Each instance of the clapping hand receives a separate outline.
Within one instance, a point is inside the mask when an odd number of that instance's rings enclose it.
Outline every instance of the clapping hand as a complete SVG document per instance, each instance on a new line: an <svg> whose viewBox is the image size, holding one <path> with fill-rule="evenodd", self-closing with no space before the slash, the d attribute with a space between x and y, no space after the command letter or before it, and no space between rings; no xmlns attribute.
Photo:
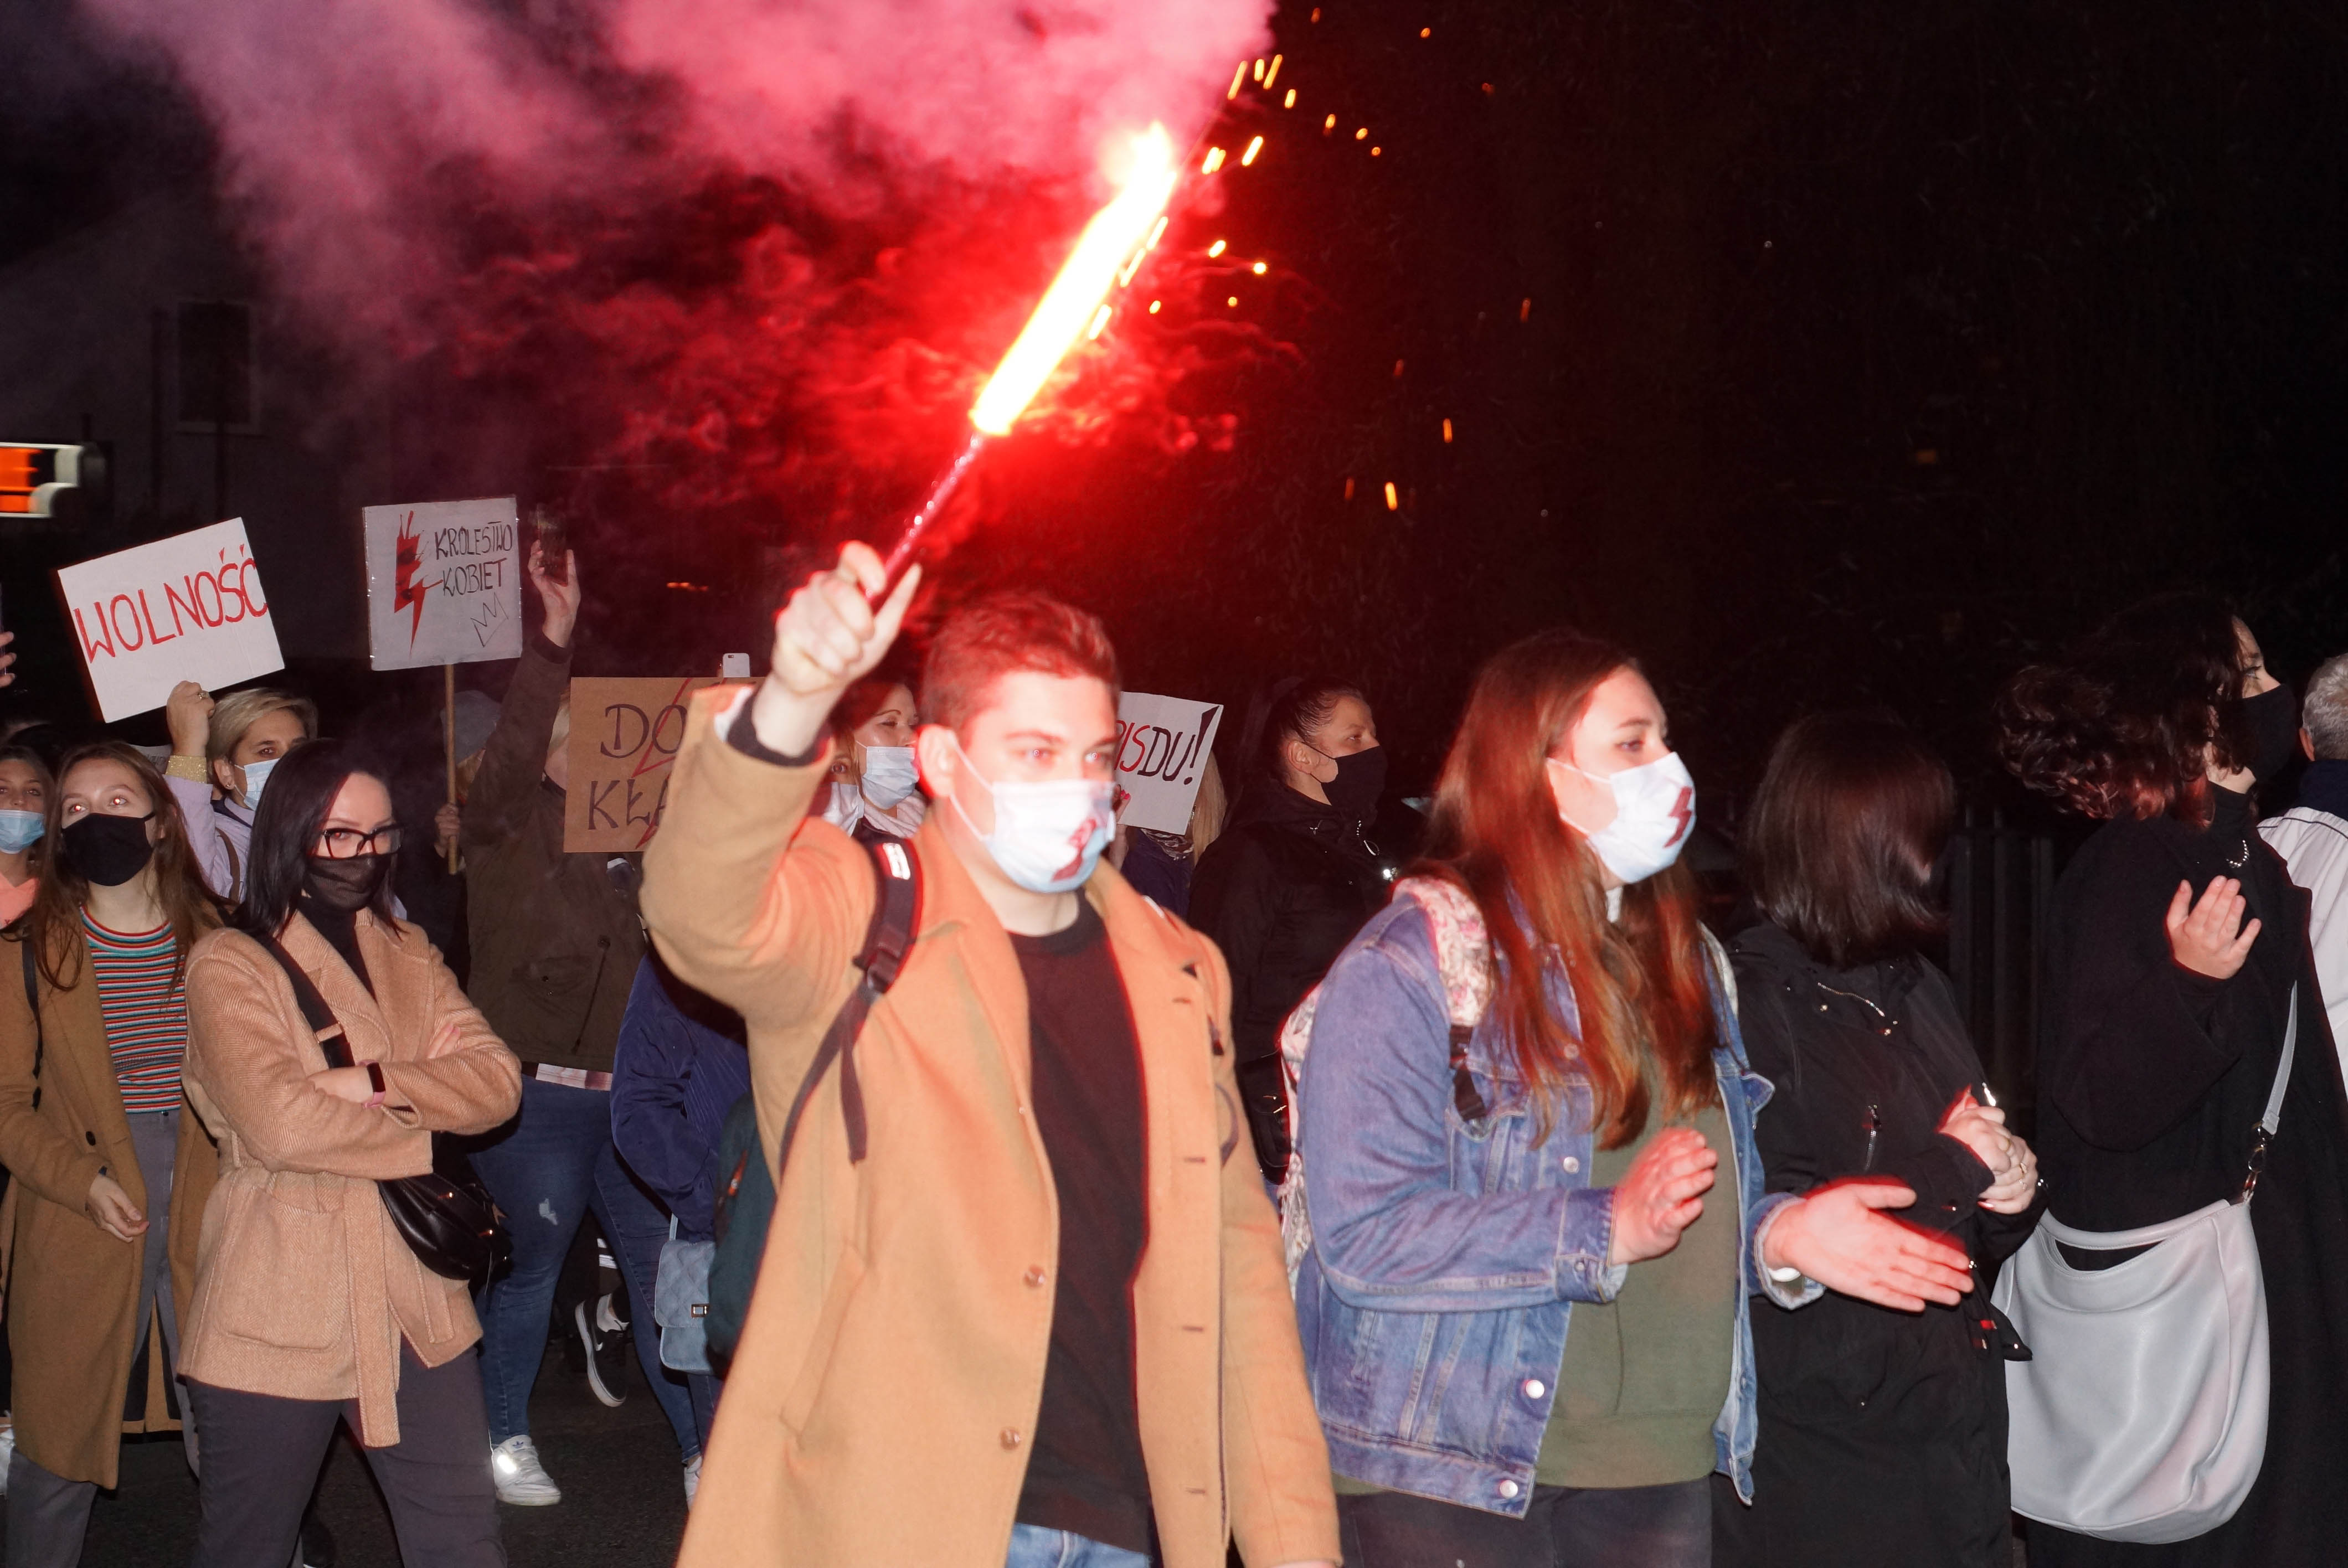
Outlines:
<svg viewBox="0 0 2348 1568"><path fill-rule="evenodd" d="M1612 1266L1627 1265L1663 1255L1674 1249L1682 1234L1703 1212L1703 1196L1715 1184L1718 1155L1696 1131L1680 1126L1661 1132L1643 1149L1613 1192L1612 1234L1607 1262Z"/></svg>
<svg viewBox="0 0 2348 1568"><path fill-rule="evenodd" d="M1965 1145L1991 1173L1992 1183L1978 1200L1982 1206L2002 1214L2017 1214L2028 1206L2034 1194L2036 1183L2035 1159L2026 1142L2005 1128L2005 1112L2002 1108L1980 1104L1969 1085L1961 1090L1949 1107L1937 1132Z"/></svg>
<svg viewBox="0 0 2348 1568"><path fill-rule="evenodd" d="M2183 968L2218 980L2230 979L2240 969L2262 925L2259 919L2241 920L2247 907L2238 878L2214 877L2197 901L2193 897L2189 882L2180 883L2164 919L2174 959Z"/></svg>
<svg viewBox="0 0 2348 1568"><path fill-rule="evenodd" d="M1826 1184L1787 1204L1769 1221L1763 1245L1763 1264L1770 1268L1791 1267L1833 1290L1897 1310L1919 1312L1930 1302L1954 1307L1972 1286L1969 1260L1962 1247L1944 1235L1906 1224L1881 1211L1912 1205L1916 1194L1902 1184L1884 1178L1854 1177Z"/></svg>

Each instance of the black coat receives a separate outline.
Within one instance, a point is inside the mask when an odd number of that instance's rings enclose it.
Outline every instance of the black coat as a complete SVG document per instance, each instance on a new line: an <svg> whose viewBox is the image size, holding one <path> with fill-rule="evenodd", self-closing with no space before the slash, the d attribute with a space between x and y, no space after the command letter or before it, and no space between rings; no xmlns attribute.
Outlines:
<svg viewBox="0 0 2348 1568"><path fill-rule="evenodd" d="M1190 922L1218 943L1231 970L1233 1045L1242 1063L1277 1055L1279 1026L1385 898L1386 883L1360 823L1346 822L1334 807L1277 784L1251 786L1231 825L1202 855L1191 889Z"/></svg>
<svg viewBox="0 0 2348 1568"><path fill-rule="evenodd" d="M1364 824L1345 820L1335 808L1282 785L1258 783L1244 796L1231 824L1201 856L1191 887L1189 919L1220 946L1231 970L1235 1064L1261 1163L1270 1179L1278 1180L1287 1162L1283 1081L1278 1062L1278 1034L1283 1020L1385 898L1386 886L1382 867L1364 835Z"/></svg>
<svg viewBox="0 0 2348 1568"><path fill-rule="evenodd" d="M2280 1122L2250 1209L2267 1296L2272 1393L2265 1456L2259 1481L2232 1521L2190 1541L2156 1547L2106 1542L2033 1524L2028 1532L2032 1568L2092 1563L2227 1565L2348 1563L2348 1103L2307 944L2306 897L2250 825L2242 798L2217 790L2219 817L2205 831L2168 819L2110 823L2082 847L2054 891L2048 959L2048 1011L2040 1060L2039 1151L2049 1211L2069 1225L2097 1230L2129 1228L2176 1217L2237 1191L2280 1055L2291 986L2298 984L2298 1051ZM2186 971L2173 961L2162 919L2180 880L2199 893L2217 875L2238 876L2262 927L2240 972L2221 983Z"/></svg>
<svg viewBox="0 0 2348 1568"><path fill-rule="evenodd" d="M1751 1509L1722 1498L1715 1506L1715 1561L1728 1568L1946 1564L1952 1568L2004 1568L2009 1550L2003 1360L1976 1344L1963 1307L1900 1313L1832 1292L1796 1311L1756 1302L1752 1317L1760 1414ZM1946 979L1927 961L1910 955L1838 971L1817 962L1780 927L1763 924L1733 943L1742 1032L1755 1069L1775 1087L1756 1124L1768 1190L1801 1192L1844 1175L1897 1176L1918 1194L1900 1218L1954 1235L1978 1259L2004 1255L2027 1234L2032 1216L1995 1216L1976 1204L1991 1173L1964 1145L1935 1130L1957 1093L1982 1074Z"/></svg>

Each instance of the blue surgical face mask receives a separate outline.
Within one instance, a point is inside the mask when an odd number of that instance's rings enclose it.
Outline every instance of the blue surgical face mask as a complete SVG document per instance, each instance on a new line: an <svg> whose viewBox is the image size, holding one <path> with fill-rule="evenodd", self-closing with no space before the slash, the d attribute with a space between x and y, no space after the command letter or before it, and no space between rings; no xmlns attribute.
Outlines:
<svg viewBox="0 0 2348 1568"><path fill-rule="evenodd" d="M979 774L956 740L955 746L966 774L988 792L994 803L995 824L993 834L981 834L956 798L953 807L1012 882L1033 892L1054 894L1070 891L1085 884L1114 834L1113 784L1110 781L1076 780L990 782Z"/></svg>
<svg viewBox="0 0 2348 1568"><path fill-rule="evenodd" d="M23 852L44 835L46 820L43 813L11 809L0 810L0 853L14 854Z"/></svg>
<svg viewBox="0 0 2348 1568"><path fill-rule="evenodd" d="M269 775L282 758L270 758L245 764L242 770L245 784L243 803L249 810L257 810Z"/></svg>
<svg viewBox="0 0 2348 1568"><path fill-rule="evenodd" d="M863 747L861 789L871 804L884 812L892 809L915 791L919 776L913 747L870 745Z"/></svg>

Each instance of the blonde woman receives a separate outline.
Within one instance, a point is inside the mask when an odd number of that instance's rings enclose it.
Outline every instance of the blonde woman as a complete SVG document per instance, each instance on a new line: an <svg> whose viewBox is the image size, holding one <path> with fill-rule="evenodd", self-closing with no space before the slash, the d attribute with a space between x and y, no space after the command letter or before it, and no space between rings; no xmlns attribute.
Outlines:
<svg viewBox="0 0 2348 1568"><path fill-rule="evenodd" d="M271 688L249 688L215 700L196 682L181 682L165 706L173 753L165 770L207 883L216 895L232 903L240 898L253 816L270 773L290 750L317 736L318 714L310 699Z"/></svg>

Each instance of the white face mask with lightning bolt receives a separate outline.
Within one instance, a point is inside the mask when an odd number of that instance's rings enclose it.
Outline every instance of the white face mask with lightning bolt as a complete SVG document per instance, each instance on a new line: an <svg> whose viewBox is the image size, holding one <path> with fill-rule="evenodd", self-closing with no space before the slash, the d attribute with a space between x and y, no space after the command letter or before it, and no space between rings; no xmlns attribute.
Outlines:
<svg viewBox="0 0 2348 1568"><path fill-rule="evenodd" d="M1606 868L1625 886L1646 879L1674 863L1695 822L1693 778L1675 752L1655 761L1606 775L1591 774L1559 758L1550 761L1611 790L1617 809L1613 820L1602 828L1591 832L1560 813L1567 825L1581 834Z"/></svg>

